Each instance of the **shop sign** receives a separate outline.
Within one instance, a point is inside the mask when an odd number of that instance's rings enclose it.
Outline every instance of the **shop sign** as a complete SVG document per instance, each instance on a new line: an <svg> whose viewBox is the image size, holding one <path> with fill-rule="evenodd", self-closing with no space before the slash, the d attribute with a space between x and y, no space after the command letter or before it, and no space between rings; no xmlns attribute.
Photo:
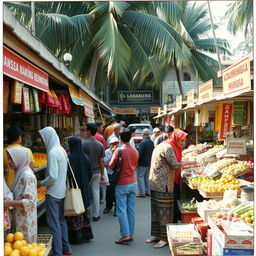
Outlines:
<svg viewBox="0 0 256 256"><path fill-rule="evenodd" d="M121 109L119 108L115 108L114 106L113 111L117 114L137 114L137 110L136 109L128 108Z"/></svg>
<svg viewBox="0 0 256 256"><path fill-rule="evenodd" d="M247 91L251 90L250 68L250 62L249 57L248 57L244 59L235 64L234 64L223 71L222 77L223 83L223 89L224 95L228 95L239 91Z"/></svg>
<svg viewBox="0 0 256 256"><path fill-rule="evenodd" d="M40 110L39 104L38 91L35 89L32 90L33 96L34 106L34 110L35 112L39 112Z"/></svg>
<svg viewBox="0 0 256 256"><path fill-rule="evenodd" d="M82 101L83 101L85 105L90 106L90 108L94 109L93 108L93 102L92 98L88 96L88 94L81 89L79 89L80 97Z"/></svg>
<svg viewBox="0 0 256 256"><path fill-rule="evenodd" d="M206 101L212 98L213 96L213 81L212 79L203 84L199 86L199 101Z"/></svg>
<svg viewBox="0 0 256 256"><path fill-rule="evenodd" d="M245 109L245 102L239 102L237 101L235 102L234 103L233 109L234 107L233 112L233 124L237 125L241 125L241 127L244 123L245 118L246 120Z"/></svg>
<svg viewBox="0 0 256 256"><path fill-rule="evenodd" d="M152 103L153 99L153 92L151 91L132 91L134 92L128 91L118 91L118 102L121 103L129 104L130 103Z"/></svg>
<svg viewBox="0 0 256 256"><path fill-rule="evenodd" d="M13 92L12 103L17 104L21 104L22 102L22 87L25 85L19 81L15 80L14 79L13 86Z"/></svg>
<svg viewBox="0 0 256 256"><path fill-rule="evenodd" d="M150 107L150 113L153 114L158 114L158 108L160 107Z"/></svg>
<svg viewBox="0 0 256 256"><path fill-rule="evenodd" d="M187 106L190 106L194 104L194 89L190 90L187 94Z"/></svg>
<svg viewBox="0 0 256 256"><path fill-rule="evenodd" d="M243 138L229 138L231 139L227 139L227 153L230 154L245 155L247 154L246 147L246 140Z"/></svg>
<svg viewBox="0 0 256 256"><path fill-rule="evenodd" d="M176 98L176 108L178 109L182 109L182 95L178 96Z"/></svg>
<svg viewBox="0 0 256 256"><path fill-rule="evenodd" d="M29 88L27 87L23 87L22 94L23 99L22 104L23 113L24 112L30 112L30 103Z"/></svg>
<svg viewBox="0 0 256 256"><path fill-rule="evenodd" d="M90 117L94 117L94 112L92 107L86 104L84 104L84 107L85 115Z"/></svg>
<svg viewBox="0 0 256 256"><path fill-rule="evenodd" d="M4 47L3 50L3 73L26 84L46 92L49 90L48 74L44 72L35 66L31 64L24 59L20 57L16 54L10 50Z"/></svg>
<svg viewBox="0 0 256 256"><path fill-rule="evenodd" d="M222 109L222 116L220 132L219 137L220 140L225 140L227 137L226 133L230 132L231 130L232 112L232 107L233 105L228 103L224 103Z"/></svg>

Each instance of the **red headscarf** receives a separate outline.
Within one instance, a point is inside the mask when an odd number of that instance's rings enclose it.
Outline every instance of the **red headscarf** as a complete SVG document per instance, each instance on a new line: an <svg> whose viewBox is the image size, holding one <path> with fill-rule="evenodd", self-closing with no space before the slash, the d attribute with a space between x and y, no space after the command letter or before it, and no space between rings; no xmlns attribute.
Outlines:
<svg viewBox="0 0 256 256"><path fill-rule="evenodd" d="M182 161L182 148L180 148L177 144L178 141L185 139L187 135L188 134L181 130L175 130L171 136L171 138L166 141L173 147L178 163ZM181 169L177 170L176 169L175 176L175 182L176 184L180 184L181 178Z"/></svg>

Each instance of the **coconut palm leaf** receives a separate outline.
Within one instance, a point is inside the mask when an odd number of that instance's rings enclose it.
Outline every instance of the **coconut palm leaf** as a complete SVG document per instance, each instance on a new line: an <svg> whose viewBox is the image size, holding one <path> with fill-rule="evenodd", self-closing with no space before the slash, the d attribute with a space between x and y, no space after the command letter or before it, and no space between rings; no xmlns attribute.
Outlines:
<svg viewBox="0 0 256 256"><path fill-rule="evenodd" d="M115 15L122 16L125 10L129 7L129 3L125 2L120 2L111 1L107 2L98 2L96 3L96 7L92 10L92 14L93 13L100 15L106 14L108 13L112 13Z"/></svg>
<svg viewBox="0 0 256 256"><path fill-rule="evenodd" d="M100 59L103 60L104 58L104 64L107 65L107 74L108 78L112 78L117 83L118 80L122 75L125 81L126 76L125 72L128 68L131 51L129 47L123 38L118 29L117 24L114 18L112 13L109 13L104 19L102 24L100 28L94 38L93 43L96 49L98 50Z"/></svg>

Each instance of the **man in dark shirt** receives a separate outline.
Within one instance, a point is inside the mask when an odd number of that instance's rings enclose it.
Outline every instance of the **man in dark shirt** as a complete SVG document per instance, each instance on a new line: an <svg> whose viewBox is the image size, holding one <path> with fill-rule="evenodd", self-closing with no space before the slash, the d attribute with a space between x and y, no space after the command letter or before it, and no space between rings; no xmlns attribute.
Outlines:
<svg viewBox="0 0 256 256"><path fill-rule="evenodd" d="M103 145L98 141L96 140L94 136L97 132L97 128L96 124L91 123L87 123L87 139L83 142L82 143L82 147L83 151L87 154L89 158L91 163L91 167L93 175L91 180L90 183L92 194L93 221L97 221L100 220L99 212L100 208L100 182L104 182L104 161L105 153Z"/></svg>
<svg viewBox="0 0 256 256"><path fill-rule="evenodd" d="M155 147L168 138L168 136L172 136L170 135L174 132L174 128L170 125L167 125L165 128L163 133L157 137L154 143L154 145Z"/></svg>
<svg viewBox="0 0 256 256"><path fill-rule="evenodd" d="M143 132L143 140L140 144L138 149L139 155L138 167L137 172L138 189L138 193L137 197L145 197L145 195L149 195L149 175L151 159L152 153L154 149L154 144L150 138L150 130L148 129L144 129Z"/></svg>

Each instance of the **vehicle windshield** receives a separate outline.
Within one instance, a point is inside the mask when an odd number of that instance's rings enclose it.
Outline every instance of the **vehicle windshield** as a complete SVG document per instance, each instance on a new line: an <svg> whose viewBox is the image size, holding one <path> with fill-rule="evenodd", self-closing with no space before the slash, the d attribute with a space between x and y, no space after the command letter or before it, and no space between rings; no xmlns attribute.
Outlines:
<svg viewBox="0 0 256 256"><path fill-rule="evenodd" d="M144 126L130 126L128 127L133 127L135 129L135 133L138 134L142 134L144 129L146 128L150 130L151 134L153 130L152 131L152 127L146 125Z"/></svg>

